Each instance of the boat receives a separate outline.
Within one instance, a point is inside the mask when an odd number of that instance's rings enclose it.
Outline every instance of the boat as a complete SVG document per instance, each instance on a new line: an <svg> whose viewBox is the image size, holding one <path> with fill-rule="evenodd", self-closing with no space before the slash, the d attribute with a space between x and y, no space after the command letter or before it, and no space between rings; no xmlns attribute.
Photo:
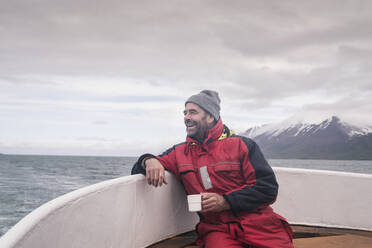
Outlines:
<svg viewBox="0 0 372 248"><path fill-rule="evenodd" d="M0 248L47 248L86 247L95 248L110 247L114 248L121 247L135 248L142 247L197 247L191 243L195 235L193 231L198 220L197 214L188 212L185 191L173 175L167 172L168 185L156 188L148 185L143 175L132 175L106 181L76 190L46 203L35 210L21 220L0 238ZM289 168L274 168L280 186L277 200L273 205L274 211L286 217L295 232L295 248L316 247L350 247L350 241L354 248L372 247L372 215L370 209L372 205L372 175L352 173Z"/></svg>

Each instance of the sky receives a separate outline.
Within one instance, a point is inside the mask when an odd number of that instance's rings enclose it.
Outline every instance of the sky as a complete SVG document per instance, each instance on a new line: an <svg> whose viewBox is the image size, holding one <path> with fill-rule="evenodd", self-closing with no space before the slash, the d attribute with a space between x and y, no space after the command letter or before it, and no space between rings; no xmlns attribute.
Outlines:
<svg viewBox="0 0 372 248"><path fill-rule="evenodd" d="M184 141L186 136L183 120L184 101L190 96L204 89L218 90L221 100L221 114L223 122L238 133L254 126L282 121L289 118L317 121L336 115L345 121L372 126L372 1L366 0L261 1L243 0L228 1L210 0L132 0L66 0L62 1L40 0L0 0L0 153L26 154L121 156L136 156L148 152L157 154L177 143Z"/></svg>

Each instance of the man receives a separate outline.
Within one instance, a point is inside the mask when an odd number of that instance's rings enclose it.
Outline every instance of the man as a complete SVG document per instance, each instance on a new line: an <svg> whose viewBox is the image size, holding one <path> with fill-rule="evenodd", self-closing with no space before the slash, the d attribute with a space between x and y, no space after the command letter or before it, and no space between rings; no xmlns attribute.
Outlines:
<svg viewBox="0 0 372 248"><path fill-rule="evenodd" d="M277 195L278 187L274 172L265 159L257 144L249 138L235 135L223 124L220 115L220 101L217 91L204 90L199 93L190 97L185 103L184 118L187 134L186 142L174 146L159 156L148 154L142 155L132 169L132 173L144 173L149 184L156 187L167 183L164 174L165 169L173 173L183 184L188 194L202 194L202 210L199 214L200 220L196 228L198 235L196 244L207 248L230 247L275 248L293 248L291 230L284 218L276 214L269 205L275 201Z"/></svg>

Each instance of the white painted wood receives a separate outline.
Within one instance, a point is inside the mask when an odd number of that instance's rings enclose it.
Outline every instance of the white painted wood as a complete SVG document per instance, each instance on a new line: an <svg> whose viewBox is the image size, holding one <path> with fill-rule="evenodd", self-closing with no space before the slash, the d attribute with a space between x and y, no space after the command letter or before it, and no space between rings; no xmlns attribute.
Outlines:
<svg viewBox="0 0 372 248"><path fill-rule="evenodd" d="M171 235L188 231L193 229L198 219L197 214L187 212L187 205L185 192L174 176L167 173L168 185L156 188L147 185L145 178L141 175L129 176L107 181L77 190L53 200L45 204L28 215L0 238L0 248L78 248L127 247L131 248L144 247ZM372 231L372 216L369 210L372 204L372 175L298 169L274 168L280 185L278 200L274 205L275 210L288 219L290 223L320 226L353 228Z"/></svg>
<svg viewBox="0 0 372 248"><path fill-rule="evenodd" d="M143 175L129 176L107 181L80 189L55 199L43 205L28 215L0 238L0 248L51 248L74 248L131 247L144 247L150 244L163 239L170 235L188 231L194 227L198 220L197 213L188 213L186 195L182 187L172 174L167 173L168 185L156 188L148 186Z"/></svg>
<svg viewBox="0 0 372 248"><path fill-rule="evenodd" d="M346 228L372 231L372 214L371 210L372 202L372 175L329 171L283 168L274 168L279 184L279 194L276 202L273 206L275 211L287 218L290 223L317 226Z"/></svg>

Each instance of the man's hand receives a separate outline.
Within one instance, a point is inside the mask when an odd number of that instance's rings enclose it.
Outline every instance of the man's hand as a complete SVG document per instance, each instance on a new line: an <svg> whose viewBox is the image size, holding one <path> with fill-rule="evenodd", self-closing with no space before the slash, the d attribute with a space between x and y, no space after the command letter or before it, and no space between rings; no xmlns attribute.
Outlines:
<svg viewBox="0 0 372 248"><path fill-rule="evenodd" d="M144 164L146 171L146 178L148 182L149 185L152 185L156 187L158 186L162 186L163 182L165 184L167 184L165 177L165 172L164 168L158 160L154 158L150 158L145 160Z"/></svg>
<svg viewBox="0 0 372 248"><path fill-rule="evenodd" d="M216 193L202 193L202 211L200 212L218 212L230 209L230 205L229 204L225 199L224 197Z"/></svg>

